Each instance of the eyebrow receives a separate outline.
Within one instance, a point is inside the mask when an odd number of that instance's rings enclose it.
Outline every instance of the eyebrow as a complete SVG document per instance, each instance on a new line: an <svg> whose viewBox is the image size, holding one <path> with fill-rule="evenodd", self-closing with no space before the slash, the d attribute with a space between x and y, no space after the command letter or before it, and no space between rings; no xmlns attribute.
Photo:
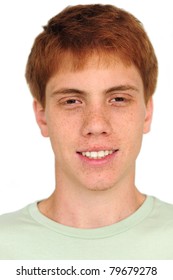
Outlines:
<svg viewBox="0 0 173 280"><path fill-rule="evenodd" d="M51 94L52 97L59 94L70 94L72 93L83 94L87 92L78 89L72 88L62 88L60 89L59 89L55 91Z"/></svg>
<svg viewBox="0 0 173 280"><path fill-rule="evenodd" d="M130 85L117 85L119 86L115 86L108 89L104 91L107 94L114 92L129 91L134 91L138 92L139 91L137 87ZM85 94L88 92L74 88L62 88L60 89L59 89L55 91L51 94L51 98L52 97L59 94L70 94L74 93L79 94Z"/></svg>
<svg viewBox="0 0 173 280"><path fill-rule="evenodd" d="M118 91L118 92L121 91L134 91L138 92L139 91L137 87L130 85L117 85L119 86L112 87L105 91L106 93L110 93Z"/></svg>

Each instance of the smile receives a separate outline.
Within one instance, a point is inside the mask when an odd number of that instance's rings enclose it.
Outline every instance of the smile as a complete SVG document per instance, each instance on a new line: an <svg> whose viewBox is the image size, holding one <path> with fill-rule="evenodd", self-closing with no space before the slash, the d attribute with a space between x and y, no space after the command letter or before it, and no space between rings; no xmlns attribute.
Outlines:
<svg viewBox="0 0 173 280"><path fill-rule="evenodd" d="M88 152L90 151L84 152L81 153L81 154L86 157L90 159L100 159L104 158L109 155L113 154L116 150L103 150L99 151L94 151Z"/></svg>

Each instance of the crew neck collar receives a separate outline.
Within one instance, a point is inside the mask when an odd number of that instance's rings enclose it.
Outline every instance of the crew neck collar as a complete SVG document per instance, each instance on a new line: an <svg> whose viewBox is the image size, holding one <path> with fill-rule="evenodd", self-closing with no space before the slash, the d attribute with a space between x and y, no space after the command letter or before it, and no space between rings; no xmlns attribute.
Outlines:
<svg viewBox="0 0 173 280"><path fill-rule="evenodd" d="M39 203L37 202L29 205L28 208L29 212L33 219L41 225L47 228L48 229L58 233L58 234L65 235L71 237L83 239L95 239L111 237L111 236L119 234L128 230L136 225L146 218L151 211L153 207L154 199L152 196L147 196L143 204L132 214L123 220L114 224L108 226L92 229L81 229L63 225L52 220L43 215L39 210L37 204Z"/></svg>

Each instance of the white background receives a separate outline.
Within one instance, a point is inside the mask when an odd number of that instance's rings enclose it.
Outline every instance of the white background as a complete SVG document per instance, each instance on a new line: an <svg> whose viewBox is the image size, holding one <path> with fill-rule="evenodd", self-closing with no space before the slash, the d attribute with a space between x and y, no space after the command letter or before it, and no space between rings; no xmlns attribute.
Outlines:
<svg viewBox="0 0 173 280"><path fill-rule="evenodd" d="M173 152L173 97L172 76L173 72L172 68L173 62L173 22L171 0L160 1L154 0L137 1L137 0L94 1L74 0L69 1L47 0L26 1L18 0L8 0L0 2L0 214L18 209L33 201L42 199L50 195L54 188L54 163L53 154L48 139L42 137L35 122L32 106L32 99L25 81L24 75L27 58L34 39L42 30L42 26L44 26L50 18L59 12L68 5L98 3L109 4L113 4L125 9L133 14L142 21L155 49L158 58L160 71L158 84L154 99L155 107L152 129L148 135L144 136L144 140L142 150L137 162L137 169L136 184L141 191L157 197L168 202L173 203L173 170L172 166Z"/></svg>

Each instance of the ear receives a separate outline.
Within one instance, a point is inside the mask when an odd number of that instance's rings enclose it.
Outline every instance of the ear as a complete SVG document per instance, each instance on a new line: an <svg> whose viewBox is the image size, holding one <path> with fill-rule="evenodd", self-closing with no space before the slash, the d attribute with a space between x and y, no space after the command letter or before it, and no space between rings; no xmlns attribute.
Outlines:
<svg viewBox="0 0 173 280"><path fill-rule="evenodd" d="M35 99L34 99L33 103L33 107L35 115L36 120L41 132L42 136L47 137L49 136L47 123L46 118L45 110L41 104Z"/></svg>
<svg viewBox="0 0 173 280"><path fill-rule="evenodd" d="M145 116L144 125L143 133L145 134L149 132L151 127L152 118L153 114L153 101L152 96L148 101L146 105L146 112Z"/></svg>

